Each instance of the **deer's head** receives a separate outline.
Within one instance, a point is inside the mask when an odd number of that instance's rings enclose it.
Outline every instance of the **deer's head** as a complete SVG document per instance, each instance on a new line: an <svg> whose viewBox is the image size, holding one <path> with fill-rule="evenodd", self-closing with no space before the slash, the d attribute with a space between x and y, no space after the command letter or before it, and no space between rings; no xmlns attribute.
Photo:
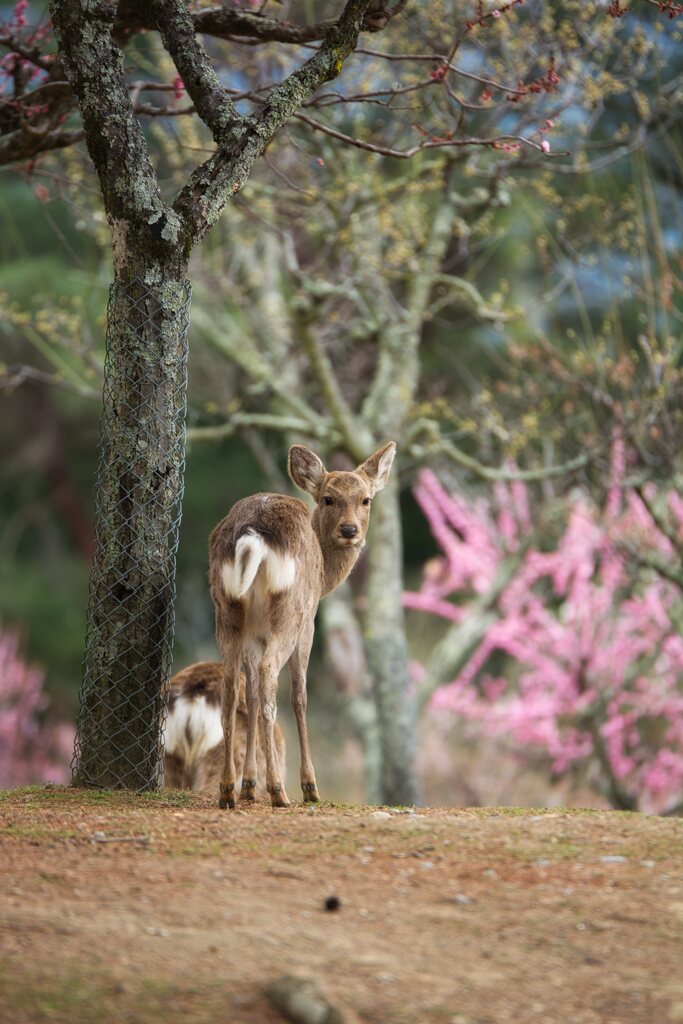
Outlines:
<svg viewBox="0 0 683 1024"><path fill-rule="evenodd" d="M350 472L335 471L328 472L319 457L309 449L300 445L291 446L289 453L289 474L295 485L310 494L317 503L313 518L322 546L341 547L361 547L365 540L368 529L372 497L385 486L388 480L396 449L396 444L392 441L384 445L354 470Z"/></svg>

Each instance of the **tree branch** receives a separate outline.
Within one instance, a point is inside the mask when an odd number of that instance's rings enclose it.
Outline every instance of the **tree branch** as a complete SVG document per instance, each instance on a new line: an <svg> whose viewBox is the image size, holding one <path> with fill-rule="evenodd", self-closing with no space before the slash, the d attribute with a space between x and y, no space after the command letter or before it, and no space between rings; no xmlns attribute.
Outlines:
<svg viewBox="0 0 683 1024"><path fill-rule="evenodd" d="M150 0L150 7L155 12L157 24L165 47L176 67L188 94L192 100L198 114L211 131L215 141L219 144L229 138L242 121L241 117L214 70L208 56L195 34L196 30L194 22L188 11L185 0Z"/></svg>
<svg viewBox="0 0 683 1024"><path fill-rule="evenodd" d="M217 441L233 436L238 430L244 427L258 427L262 429L271 429L280 432L293 431L299 434L313 436L326 441L330 441L330 432L328 423L321 419L316 423L312 423L307 420L273 414L263 413L237 412L233 415L230 420L222 424L207 426L192 427L187 430L187 437L189 441Z"/></svg>
<svg viewBox="0 0 683 1024"><path fill-rule="evenodd" d="M591 460L590 453L585 453L562 464L530 470L513 470L502 467L497 468L487 466L463 451L442 435L437 424L433 420L421 419L413 423L410 451L422 457L426 455L443 455L462 467L471 471L481 478L490 481L513 481L532 482L562 476L585 467ZM418 444L414 439L421 433L427 434L426 445Z"/></svg>
<svg viewBox="0 0 683 1024"><path fill-rule="evenodd" d="M216 6L202 10L194 11L189 14L195 32L221 39L252 43L279 42L296 45L321 41L338 22L334 19L327 19L311 25L296 25L287 20L267 17L260 13L221 6ZM147 5L136 0L123 0L116 23L117 32L136 32L142 29L155 30L156 20ZM392 18L405 8L407 0L398 0L391 8L381 0L375 0L370 4L362 26L365 31L380 32Z"/></svg>
<svg viewBox="0 0 683 1024"><path fill-rule="evenodd" d="M318 382L327 408L342 439L343 445L349 454L360 463L367 457L373 442L372 436L354 415L339 387L331 362L316 332L308 321L302 317L300 322L302 347L308 358L312 371Z"/></svg>
<svg viewBox="0 0 683 1024"><path fill-rule="evenodd" d="M79 103L88 150L98 173L106 211L114 225L115 244L125 225L147 240L151 249L164 247L178 240L178 217L164 204L155 173L152 167L142 127L135 116L124 73L123 54L111 37L116 5L105 1L95 4L82 3L77 0L50 0L50 10L65 72ZM115 252L115 259L121 258L121 252Z"/></svg>
<svg viewBox="0 0 683 1024"><path fill-rule="evenodd" d="M2 165L28 160L43 153L69 147L85 138L85 131L81 129L67 131L61 130L48 130L44 132L36 131L30 132L20 128L0 137L0 165Z"/></svg>
<svg viewBox="0 0 683 1024"><path fill-rule="evenodd" d="M269 142L290 117L325 82L337 77L346 59L356 46L366 13L377 0L348 0L339 18L327 32L318 51L271 92L258 113L244 118L233 142L219 146L215 153L195 171L176 199L174 209L184 221L186 247L188 251L215 223L228 199L240 190L256 160Z"/></svg>

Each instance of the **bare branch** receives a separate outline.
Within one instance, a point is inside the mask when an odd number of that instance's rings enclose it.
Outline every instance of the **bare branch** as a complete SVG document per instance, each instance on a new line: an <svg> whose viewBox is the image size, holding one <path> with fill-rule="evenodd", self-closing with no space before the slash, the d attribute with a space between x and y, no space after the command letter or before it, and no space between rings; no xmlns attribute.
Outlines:
<svg viewBox="0 0 683 1024"><path fill-rule="evenodd" d="M316 130L358 148L381 155L399 159L409 159L424 150L468 147L501 148L504 143L512 142L524 145L543 153L542 144L518 135L503 134L486 138L470 137L428 137L414 146L401 150L376 144L348 135L299 112L292 115L294 119L301 121ZM569 155L568 153L545 154L546 159Z"/></svg>
<svg viewBox="0 0 683 1024"><path fill-rule="evenodd" d="M365 458L372 445L372 437L354 415L342 393L337 380L334 369L317 333L306 319L302 318L300 323L302 347L308 357L311 368L320 386L325 404L342 439L344 448L355 459L360 462Z"/></svg>
<svg viewBox="0 0 683 1024"><path fill-rule="evenodd" d="M84 139L86 132L82 129L68 131L60 130L49 130L43 133L39 132L28 132L23 129L18 129L0 138L0 165L27 160L46 152L69 147Z"/></svg>
<svg viewBox="0 0 683 1024"><path fill-rule="evenodd" d="M230 420L222 424L207 426L192 427L187 430L188 441L215 441L224 439L232 436L242 428L249 427L258 427L262 429L271 429L279 432L292 431L298 434L312 436L329 442L334 435L330 431L328 423L321 418L316 422L280 415L265 413L238 412L233 415Z"/></svg>
<svg viewBox="0 0 683 1024"><path fill-rule="evenodd" d="M474 473L481 478L490 481L514 481L533 482L566 475L584 467L591 461L591 454L585 453L562 464L530 470L513 470L503 466L496 468L487 466L460 449L448 439L442 436L437 423L426 418L414 422L411 433L413 439L409 449L420 457L441 455L445 456L451 461ZM426 435L426 444L419 443L414 439L421 434Z"/></svg>

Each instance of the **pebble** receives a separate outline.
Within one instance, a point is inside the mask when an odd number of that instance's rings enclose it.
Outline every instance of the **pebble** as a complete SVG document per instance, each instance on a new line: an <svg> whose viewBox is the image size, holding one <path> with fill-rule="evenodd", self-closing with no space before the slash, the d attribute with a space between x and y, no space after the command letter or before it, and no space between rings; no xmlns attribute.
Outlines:
<svg viewBox="0 0 683 1024"><path fill-rule="evenodd" d="M392 817L391 813L384 811L379 810L371 813L371 817L376 820L386 820Z"/></svg>
<svg viewBox="0 0 683 1024"><path fill-rule="evenodd" d="M463 894L457 894L453 899L454 902L462 905L466 905L472 902L471 898Z"/></svg>
<svg viewBox="0 0 683 1024"><path fill-rule="evenodd" d="M103 831L93 831L92 838L97 841L102 841L107 837Z"/></svg>
<svg viewBox="0 0 683 1024"><path fill-rule="evenodd" d="M603 863L624 863L628 860L625 856L619 855L607 855L601 857L600 860Z"/></svg>
<svg viewBox="0 0 683 1024"><path fill-rule="evenodd" d="M278 1009L289 1020L298 1024L345 1024L352 1019L348 1014L330 1003L315 979L290 976L284 976L266 987L266 993L272 1005Z"/></svg>

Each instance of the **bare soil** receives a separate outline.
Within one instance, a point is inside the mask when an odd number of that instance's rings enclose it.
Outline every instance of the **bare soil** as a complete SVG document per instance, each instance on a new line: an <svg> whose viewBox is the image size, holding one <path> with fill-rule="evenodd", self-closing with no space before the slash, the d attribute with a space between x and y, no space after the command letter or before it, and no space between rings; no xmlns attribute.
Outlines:
<svg viewBox="0 0 683 1024"><path fill-rule="evenodd" d="M332 1001L366 1024L666 1024L683 1020L683 821L612 812L514 809L432 809L402 814L356 806L295 807L277 813L262 805L220 813L210 799L182 793L136 796L47 787L0 792L0 1020L11 1022L217 1022L274 1024L282 1019L262 993L280 975L297 973L317 978ZM336 912L324 909L330 895L341 901Z"/></svg>

